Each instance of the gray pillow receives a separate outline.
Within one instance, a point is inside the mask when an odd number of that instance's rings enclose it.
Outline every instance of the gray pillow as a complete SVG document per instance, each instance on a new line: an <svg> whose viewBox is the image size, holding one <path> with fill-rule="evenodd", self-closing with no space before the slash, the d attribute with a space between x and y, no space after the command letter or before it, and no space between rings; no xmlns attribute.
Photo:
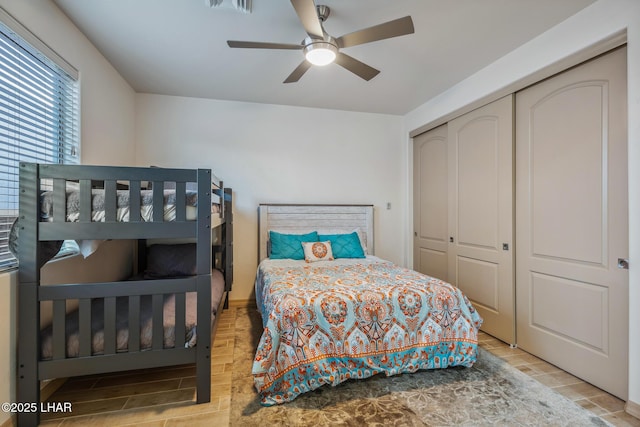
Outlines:
<svg viewBox="0 0 640 427"><path fill-rule="evenodd" d="M196 275L196 247L195 243L187 243L185 244L156 244L152 245L147 248L147 267L145 271L145 276L149 278L158 278L175 277Z"/></svg>

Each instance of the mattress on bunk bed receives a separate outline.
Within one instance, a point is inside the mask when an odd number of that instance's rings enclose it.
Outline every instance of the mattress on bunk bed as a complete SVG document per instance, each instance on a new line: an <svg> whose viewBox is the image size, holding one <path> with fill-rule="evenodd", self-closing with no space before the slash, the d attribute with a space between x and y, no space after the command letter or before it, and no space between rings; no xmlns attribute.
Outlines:
<svg viewBox="0 0 640 427"><path fill-rule="evenodd" d="M104 354L104 299L93 299L91 309L92 355ZM128 310L129 298L125 296L116 298L116 352L126 352L128 347ZM152 305L151 296L141 296L140 301L140 349L143 350L152 348ZM175 294L166 294L164 298L163 320L164 332L164 348L175 348ZM185 342L185 347L194 347L197 341L196 328L197 312L196 308L197 296L195 292L186 293L185 328L186 333ZM77 357L79 353L79 319L78 310L74 310L66 315L65 327L66 331L66 357ZM212 322L216 315L224 294L225 285L222 273L217 270L212 270L211 285ZM50 325L41 331L41 360L51 359L53 354L53 345L52 326Z"/></svg>
<svg viewBox="0 0 640 427"><path fill-rule="evenodd" d="M66 222L78 222L80 215L80 192L77 183L67 183L66 200ZM105 222L105 193L104 189L92 189L92 205L91 222ZM130 194L129 190L117 190L117 202L116 221L121 222L128 222L130 218L130 210L129 206ZM153 222L153 190L140 190L140 216L143 222ZM172 189L164 189L164 202L163 221L176 221L176 191ZM41 246L41 252L39 266L42 266L56 255L62 246L63 241L42 241ZM48 222L53 220L53 191L46 191L41 194L40 213L42 221ZM196 191L186 190L186 220L191 221L197 219L197 203L198 197ZM9 238L9 249L17 259L18 255L19 220L17 217L11 228ZM102 240L77 240L80 252L85 258L95 252ZM218 203L211 203L211 214L220 214L222 206Z"/></svg>
<svg viewBox="0 0 640 427"><path fill-rule="evenodd" d="M76 185L68 185L66 193L66 222L78 222L80 215L80 192ZM92 206L91 221L96 222L103 222L105 218L105 189L92 189ZM130 190L117 190L116 202L117 202L116 218L117 222L128 222L130 215ZM140 216L143 221L149 222L153 221L153 190L140 190L140 203L141 209ZM164 206L163 217L164 221L174 221L176 217L176 191L172 189L164 189ZM41 221L51 221L54 214L53 191L44 191L41 196ZM198 195L196 191L186 190L186 220L193 220L197 219L197 205ZM211 213L220 213L220 204L212 203Z"/></svg>

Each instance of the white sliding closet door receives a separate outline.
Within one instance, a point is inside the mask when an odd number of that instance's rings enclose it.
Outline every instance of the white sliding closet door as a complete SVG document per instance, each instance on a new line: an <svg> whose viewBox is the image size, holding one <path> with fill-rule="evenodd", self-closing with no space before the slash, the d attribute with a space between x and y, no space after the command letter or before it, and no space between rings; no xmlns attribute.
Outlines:
<svg viewBox="0 0 640 427"><path fill-rule="evenodd" d="M508 343L515 344L513 258L513 97L510 95L448 122L449 166L449 282L459 287L469 298L484 320L482 330Z"/></svg>
<svg viewBox="0 0 640 427"><path fill-rule="evenodd" d="M518 346L623 399L627 398L628 368L628 271L618 268L619 259L628 257L626 48L621 48L516 93L516 116L517 324Z"/></svg>
<svg viewBox="0 0 640 427"><path fill-rule="evenodd" d="M448 236L448 219L447 124L439 127L415 137L414 142L414 262L414 270L447 281L448 277L448 262L447 258Z"/></svg>

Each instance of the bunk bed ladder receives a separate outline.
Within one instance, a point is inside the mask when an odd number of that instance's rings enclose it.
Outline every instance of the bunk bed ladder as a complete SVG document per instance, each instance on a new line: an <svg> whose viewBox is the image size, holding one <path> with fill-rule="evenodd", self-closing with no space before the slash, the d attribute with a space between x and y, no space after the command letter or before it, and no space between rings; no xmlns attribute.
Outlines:
<svg viewBox="0 0 640 427"><path fill-rule="evenodd" d="M37 164L21 163L20 167L19 224L20 228L19 239L19 252L18 299L24 301L37 301L40 276L39 260L40 256L38 233L40 180ZM38 375L38 356L40 352L39 330L40 318L39 304L21 304L21 308L18 313L18 366L17 401L24 403L35 403L39 405L40 399L40 391ZM23 426L36 426L39 422L39 407L37 411L31 412L22 411L18 413L18 425ZM36 188L32 189L35 181Z"/></svg>
<svg viewBox="0 0 640 427"><path fill-rule="evenodd" d="M212 265L211 250L211 198L212 194L211 183L211 170L198 169L197 173L198 197L197 216L198 214L196 244L198 249L196 265L198 298L197 299L197 316L198 342L196 348L196 403L205 403L210 401L211 387L211 272ZM200 250L209 247L208 251Z"/></svg>

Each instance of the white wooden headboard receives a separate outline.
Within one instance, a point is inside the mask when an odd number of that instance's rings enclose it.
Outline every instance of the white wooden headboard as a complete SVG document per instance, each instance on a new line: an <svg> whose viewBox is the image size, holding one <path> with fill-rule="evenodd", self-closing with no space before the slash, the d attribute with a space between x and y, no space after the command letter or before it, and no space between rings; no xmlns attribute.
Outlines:
<svg viewBox="0 0 640 427"><path fill-rule="evenodd" d="M369 254L374 255L373 205L354 205L298 204L294 205L278 204L259 204L259 262L268 257L268 249L269 231L294 234L301 234L313 231L324 234L350 233L357 229Z"/></svg>

